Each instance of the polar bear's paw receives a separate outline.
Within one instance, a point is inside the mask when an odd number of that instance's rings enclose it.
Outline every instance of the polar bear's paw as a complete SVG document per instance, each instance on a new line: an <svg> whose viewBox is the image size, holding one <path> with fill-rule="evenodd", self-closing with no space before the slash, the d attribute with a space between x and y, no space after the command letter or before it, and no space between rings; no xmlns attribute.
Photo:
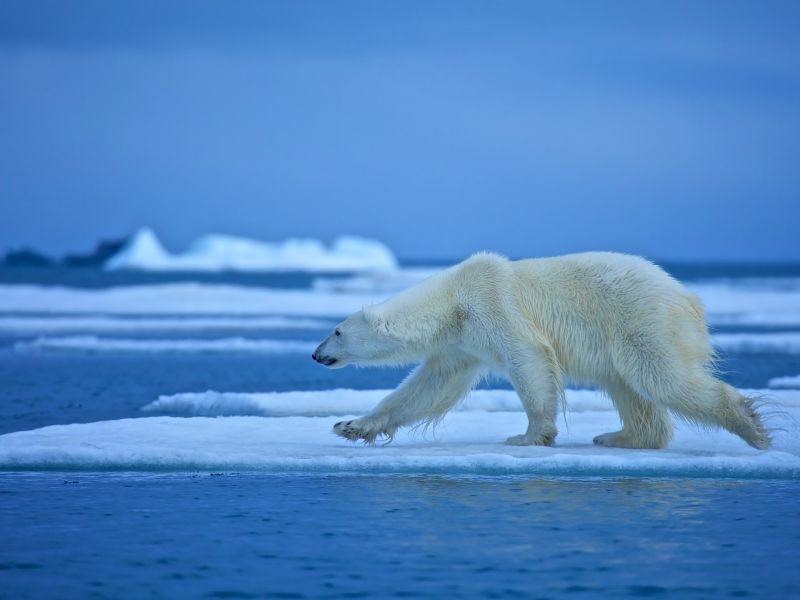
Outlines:
<svg viewBox="0 0 800 600"><path fill-rule="evenodd" d="M553 446L558 431L553 431L551 432L536 432L513 436L508 438L505 442L506 445L523 446L528 446L532 445L541 446Z"/></svg>
<svg viewBox="0 0 800 600"><path fill-rule="evenodd" d="M648 441L636 439L629 435L623 430L620 431L607 433L596 436L593 440L594 444L610 447L633 449L659 449L665 447L665 443L660 443L656 440Z"/></svg>
<svg viewBox="0 0 800 600"><path fill-rule="evenodd" d="M387 444L393 440L393 433L377 426L372 422L366 419L355 419L355 420L339 422L334 425L333 429L333 433L349 441L356 441L361 440L370 445L375 444L376 440L379 436L388 436Z"/></svg>
<svg viewBox="0 0 800 600"><path fill-rule="evenodd" d="M599 435L593 438L594 444L610 447L627 448L637 448L638 446L634 445L633 441L626 436L622 435L622 431L615 432L610 432Z"/></svg>

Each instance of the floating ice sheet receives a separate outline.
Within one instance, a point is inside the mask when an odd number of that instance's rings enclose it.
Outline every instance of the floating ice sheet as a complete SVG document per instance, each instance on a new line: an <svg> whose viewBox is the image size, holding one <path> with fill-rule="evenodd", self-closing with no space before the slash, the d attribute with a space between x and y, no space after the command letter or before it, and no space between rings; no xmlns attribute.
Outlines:
<svg viewBox="0 0 800 600"><path fill-rule="evenodd" d="M686 287L700 297L705 307L708 320L712 325L752 325L793 326L800 325L800 280L793 279L783 280L753 278L739 281L734 280L702 283L687 283Z"/></svg>
<svg viewBox="0 0 800 600"><path fill-rule="evenodd" d="M319 277L314 280L312 286L314 290L326 292L347 293L371 293L394 294L413 286L434 275L443 271L443 268L430 267L432 268L405 268L392 271L385 271L348 277Z"/></svg>
<svg viewBox="0 0 800 600"><path fill-rule="evenodd" d="M795 376L790 376L773 378L769 380L768 384L769 388L783 388L796 389L800 390L800 375Z"/></svg>
<svg viewBox="0 0 800 600"><path fill-rule="evenodd" d="M736 333L714 334L713 341L715 347L734 352L742 352L763 353L767 352L792 354L800 352L800 332L783 332L779 333Z"/></svg>
<svg viewBox="0 0 800 600"><path fill-rule="evenodd" d="M365 294L343 294L297 290L274 289L193 283L171 283L155 285L127 286L102 289L82 289L25 285L0 285L0 312L23 314L38 313L101 315L217 315L223 316L266 315L343 318L358 310L364 305L385 299L385 295Z"/></svg>
<svg viewBox="0 0 800 600"><path fill-rule="evenodd" d="M315 417L339 416L367 413L393 390L365 390L337 389L335 390L262 393L228 393L212 391L166 395L144 406L141 410L181 416L255 416L278 417L298 416ZM463 411L481 410L488 412L524 412L516 392L509 390L475 390L454 410ZM595 411L614 411L613 405L605 393L595 390L578 390L568 389L566 393L568 414ZM745 389L740 391L745 395L759 397L784 407L800 408L800 390L786 390L782 391Z"/></svg>
<svg viewBox="0 0 800 600"><path fill-rule="evenodd" d="M44 313L110 315L270 315L342 318L358 310L362 305L381 301L422 278L419 269L401 270L391 275L377 274L356 279L318 282L313 290L285 290L222 285L190 283L132 286L94 290L26 285L0 285L0 313ZM729 283L687 284L688 288L699 294L705 306L709 322L713 325L735 325L800 326L800 288L774 286L765 281L763 290L752 280L745 287Z"/></svg>
<svg viewBox="0 0 800 600"><path fill-rule="evenodd" d="M294 340L249 339L240 337L216 339L134 339L104 338L89 335L85 336L55 337L39 337L31 341L14 343L14 350L18 352L72 352L96 354L101 353L230 353L254 353L258 354L293 353L312 353L318 343Z"/></svg>
<svg viewBox="0 0 800 600"><path fill-rule="evenodd" d="M362 390L339 389L322 391L301 391L274 393L223 393L212 391L201 393L186 393L162 396L157 400L143 407L144 411L159 412L174 415L199 416L259 416L276 417L299 416L315 417L338 416L367 413L393 390ZM508 390L475 390L455 410L481 410L489 412L523 412L523 407L515 392ZM601 392L589 390L567 390L567 399L570 410L576 412L614 410L610 400Z"/></svg>
<svg viewBox="0 0 800 600"><path fill-rule="evenodd" d="M49 427L0 436L0 470L109 470L128 471L253 470L306 472L418 472L491 474L496 473L522 473L571 476L640 476L800 478L800 445L796 429L790 422L772 449L766 452L756 451L728 432L704 432L678 424L675 439L667 450L623 450L593 446L592 436L620 428L616 412L608 410L576 411L559 420L560 432L555 447L514 447L501 444L506 437L525 431L526 419L524 413L473 409L450 413L435 433L403 429L392 444L385 447L349 443L329 433L340 416L324 417L289 416L278 418L249 416L180 418L164 416ZM329 402L342 401L342 391L330 392ZM374 397L357 400L366 406L384 392L372 392ZM788 415L800 416L800 408L785 408ZM298 397L286 397L285 407Z"/></svg>
<svg viewBox="0 0 800 600"><path fill-rule="evenodd" d="M91 316L53 317L36 317L15 316L11 317L0 317L0 332L19 334L43 333L102 332L148 332L153 331L166 332L238 330L321 329L331 329L336 325L336 321L307 318L273 317L216 317L198 318L194 317L176 318L130 318Z"/></svg>

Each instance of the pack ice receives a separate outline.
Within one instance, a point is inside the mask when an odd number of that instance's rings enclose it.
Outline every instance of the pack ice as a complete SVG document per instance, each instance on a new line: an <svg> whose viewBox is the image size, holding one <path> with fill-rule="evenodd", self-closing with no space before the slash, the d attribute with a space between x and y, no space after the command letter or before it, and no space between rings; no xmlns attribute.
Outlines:
<svg viewBox="0 0 800 600"><path fill-rule="evenodd" d="M431 269L398 269L343 279L319 278L312 289L274 289L212 284L189 283L125 286L95 290L12 284L0 284L0 313L13 313L0 322L0 330L26 326L20 319L23 315L138 315L242 317L318 317L341 319L360 309L362 305L380 302L435 272ZM687 283L686 287L700 296L705 308L708 322L713 326L758 326L795 328L800 325L800 280L790 279L779 284L766 279L757 284L751 281L727 282ZM773 338L769 344L798 346L796 330L793 340ZM741 338L729 337L725 342L735 345L743 343ZM62 319L59 325L66 329L68 324Z"/></svg>

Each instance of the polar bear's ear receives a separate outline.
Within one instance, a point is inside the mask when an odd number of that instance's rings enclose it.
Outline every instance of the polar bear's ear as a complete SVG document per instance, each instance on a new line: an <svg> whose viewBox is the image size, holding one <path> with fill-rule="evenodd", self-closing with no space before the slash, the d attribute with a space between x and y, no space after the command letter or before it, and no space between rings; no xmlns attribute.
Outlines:
<svg viewBox="0 0 800 600"><path fill-rule="evenodd" d="M381 316L375 308L365 304L362 306L362 310L369 329L376 333L385 335L390 333L388 322L385 318Z"/></svg>

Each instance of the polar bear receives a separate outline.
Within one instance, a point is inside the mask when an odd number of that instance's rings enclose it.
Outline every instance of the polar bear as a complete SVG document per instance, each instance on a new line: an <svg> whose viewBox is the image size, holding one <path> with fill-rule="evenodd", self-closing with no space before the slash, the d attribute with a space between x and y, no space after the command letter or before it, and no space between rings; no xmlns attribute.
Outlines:
<svg viewBox="0 0 800 600"><path fill-rule="evenodd" d="M311 357L326 367L399 365L421 363L403 383L364 417L334 425L334 433L349 440L373 443L380 437L393 438L398 428L417 424L434 425L472 389L479 377L491 374L507 378L519 396L529 419L527 432L507 439L510 445L552 445L557 435L556 418L560 405L565 408L564 381L589 383L606 391L622 419L622 430L595 436L595 444L624 448L666 448L674 434L670 412L681 419L701 426L727 429L757 449L767 449L771 439L754 401L714 377L714 360L701 301L657 266L636 256L604 252L591 252L558 257L512 261L492 253L479 253L376 306L365 306L340 324L318 347Z"/></svg>

